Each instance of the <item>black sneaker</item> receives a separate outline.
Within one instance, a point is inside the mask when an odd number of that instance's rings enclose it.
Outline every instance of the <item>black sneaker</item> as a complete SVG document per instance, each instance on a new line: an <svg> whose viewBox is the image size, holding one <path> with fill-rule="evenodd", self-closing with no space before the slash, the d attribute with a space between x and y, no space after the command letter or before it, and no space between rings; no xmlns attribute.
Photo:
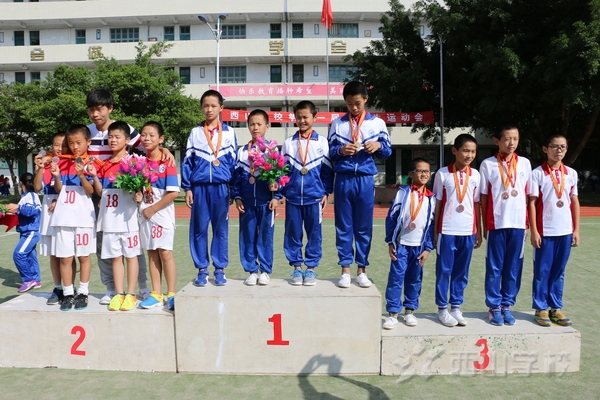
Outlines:
<svg viewBox="0 0 600 400"><path fill-rule="evenodd" d="M58 288L54 288L53 291L48 299L46 304L49 305L53 305L62 303L63 297L64 299L63 290Z"/></svg>
<svg viewBox="0 0 600 400"><path fill-rule="evenodd" d="M88 295L82 294L77 294L77 295L74 300L74 309L77 310L81 310L87 308L88 304Z"/></svg>
<svg viewBox="0 0 600 400"><path fill-rule="evenodd" d="M67 311L72 309L74 301L74 296L72 295L66 295L68 296L64 296L63 300L61 303L60 310L63 311Z"/></svg>

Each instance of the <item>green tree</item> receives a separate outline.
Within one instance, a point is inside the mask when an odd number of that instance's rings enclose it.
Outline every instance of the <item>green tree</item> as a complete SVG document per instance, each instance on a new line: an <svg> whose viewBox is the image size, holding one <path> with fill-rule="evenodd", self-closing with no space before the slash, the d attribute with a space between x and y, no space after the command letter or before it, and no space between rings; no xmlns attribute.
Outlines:
<svg viewBox="0 0 600 400"><path fill-rule="evenodd" d="M600 110L600 0L588 0L575 3L565 0L548 1L536 0L446 0L444 6L433 0L424 0L409 11L403 9L397 0L392 0L390 13L382 18L383 45L372 44L364 53L355 53L352 57L358 67L357 75L374 87L398 89L402 85L412 88L383 96L373 90L374 104L386 109L415 107L412 97L434 110L440 109L436 97L413 93L422 86L423 81L432 83L436 95L439 91L439 46L442 39L444 51L445 126L449 128L463 126L491 131L502 122L516 122L521 128L523 146L520 151L525 152L528 144L534 158L538 156L543 137L550 133L561 132L569 139L570 147L566 162L573 163L590 138L599 134L597 121ZM432 36L421 39L424 51L411 44L416 38L418 25L430 25ZM382 63L392 66L382 72L367 66ZM401 39L396 32L409 29L411 24L414 29ZM389 97L397 97L395 102L390 102ZM389 60L394 56L400 60Z"/></svg>

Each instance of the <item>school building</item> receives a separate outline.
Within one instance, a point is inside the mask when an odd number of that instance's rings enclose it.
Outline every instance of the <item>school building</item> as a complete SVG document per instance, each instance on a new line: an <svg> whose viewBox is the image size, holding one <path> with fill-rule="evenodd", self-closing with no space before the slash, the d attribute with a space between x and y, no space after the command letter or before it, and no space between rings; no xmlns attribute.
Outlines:
<svg viewBox="0 0 600 400"><path fill-rule="evenodd" d="M345 112L345 106L341 93L342 82L353 68L352 64L344 61L345 57L368 46L370 42L382 38L379 28L381 15L389 10L388 0L353 1L332 0L333 24L329 32L321 23L323 0L257 0L253 1L225 0L218 2L191 0L70 0L65 1L47 0L0 0L0 81L24 83L42 79L59 64L93 67L93 63L100 53L125 63L134 61L138 39L148 43L165 40L173 41L174 47L161 58L178 60L175 66L185 86L185 93L199 98L205 90L216 87L217 67L219 63L219 89L226 98L225 108L242 112L258 108L289 115L295 103L305 99L313 101L321 112ZM433 171L439 167L440 142L429 143L418 133L411 133L411 124L390 124L388 128L393 146L393 153L389 160L380 164L376 183L383 185L405 182L411 157L420 156L430 159ZM280 143L295 132L294 125L282 121L273 123L268 135ZM236 128L239 143L245 143L250 137L243 121L230 123ZM468 130L456 130L445 136L445 163L451 159L450 146L455 136ZM483 135L476 135L482 146L479 159L490 155L491 141ZM217 43L212 31L221 26L221 40ZM317 132L327 135L327 124L317 125ZM392 112L424 112L432 110L381 110ZM421 27L421 35L428 35L428 26ZM408 8L415 0L402 0Z"/></svg>

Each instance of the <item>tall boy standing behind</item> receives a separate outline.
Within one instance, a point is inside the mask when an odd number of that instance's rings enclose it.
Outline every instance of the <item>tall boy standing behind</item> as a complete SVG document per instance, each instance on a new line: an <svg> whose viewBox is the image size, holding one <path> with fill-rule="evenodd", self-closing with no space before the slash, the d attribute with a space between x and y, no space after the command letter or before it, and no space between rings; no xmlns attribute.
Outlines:
<svg viewBox="0 0 600 400"><path fill-rule="evenodd" d="M356 282L362 287L368 287L372 284L367 277L365 268L369 265L368 258L371 247L374 203L374 176L378 173L374 158L385 159L391 155L391 147L388 133L384 121L372 115L364 109L368 98L366 87L358 81L353 81L346 84L343 90L343 95L349 112L332 123L329 134L329 156L333 164L333 170L336 175L334 191L334 209L336 233L336 245L338 252L339 264L342 268L342 275L338 283L339 287L348 288L351 282L350 266L354 261L358 265Z"/></svg>
<svg viewBox="0 0 600 400"><path fill-rule="evenodd" d="M497 154L484 160L480 165L481 183L481 203L484 231L487 242L485 284L486 305L489 309L488 319L492 325L512 325L516 323L510 308L516 303L516 298L520 288L527 223L527 196L529 192L528 184L531 174L531 166L528 159L518 156L515 152L519 142L519 131L515 125L500 126L494 134L493 141L500 148Z"/></svg>

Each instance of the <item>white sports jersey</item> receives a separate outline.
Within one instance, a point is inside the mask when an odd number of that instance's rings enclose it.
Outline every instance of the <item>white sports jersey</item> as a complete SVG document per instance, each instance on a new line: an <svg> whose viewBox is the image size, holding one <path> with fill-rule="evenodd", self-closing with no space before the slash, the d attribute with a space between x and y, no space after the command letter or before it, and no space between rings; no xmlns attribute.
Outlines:
<svg viewBox="0 0 600 400"><path fill-rule="evenodd" d="M49 207L53 201L58 200L58 195L45 194L43 199L42 206L42 210L40 228L40 235L44 236L45 235L54 235L54 229L51 225L51 220L53 213L49 212Z"/></svg>
<svg viewBox="0 0 600 400"><path fill-rule="evenodd" d="M462 204L459 200L459 192L456 185L454 173L455 169L454 162L447 167L441 168L435 175L433 190L437 200L442 203L441 214L438 220L437 232L444 234L458 236L468 236L476 233L476 222L474 208L474 204L480 202L480 191L479 187L481 178L478 171L469 167L462 171L457 171L456 176L461 193L465 189L465 185L467 185Z"/></svg>
<svg viewBox="0 0 600 400"><path fill-rule="evenodd" d="M79 186L63 186L58 198L56 206L50 222L52 227L79 227L94 228L95 216L94 206L91 197L85 191L83 187Z"/></svg>
<svg viewBox="0 0 600 400"><path fill-rule="evenodd" d="M412 190L408 197L407 203L404 207L404 214L402 217L402 226L400 234L400 244L406 246L419 246L423 243L424 231L428 223L430 210L429 197L433 196L433 194L427 190L422 200L422 205L414 221L412 221L411 218L411 203L415 200L415 211L418 206L418 196L416 191ZM409 228L413 222L415 225L414 229Z"/></svg>
<svg viewBox="0 0 600 400"><path fill-rule="evenodd" d="M144 199L140 204L140 212L161 200L167 192L180 192L178 181L176 167L168 165L168 162L159 161L157 164L158 172L158 178L156 182L152 184L152 190L153 194L152 199L153 203L146 203ZM157 225L171 229L175 229L175 215L174 202L171 202L168 206L156 212L152 217L150 221ZM140 218L145 219L141 214Z"/></svg>
<svg viewBox="0 0 600 400"><path fill-rule="evenodd" d="M139 230L138 219L138 212L137 205L133 199L133 195L122 189L108 188L102 189L102 197L100 205L97 226L97 231L109 233L119 233L136 232Z"/></svg>
<svg viewBox="0 0 600 400"><path fill-rule="evenodd" d="M509 182L507 190L504 188L496 156L489 157L482 162L480 167L481 181L480 189L482 195L488 195L487 211L487 215L483 215L483 222L487 230L491 230L508 228L521 229L526 229L527 223L527 196L529 193L529 182L531 175L531 165L529 160L514 153L512 157L517 157L516 174L513 187ZM505 180L507 171L506 162L502 162Z"/></svg>
<svg viewBox="0 0 600 400"><path fill-rule="evenodd" d="M550 174L554 174L559 190L561 185L561 169L550 169L545 161L541 166L537 167L532 173L530 186L531 190L530 196L538 197L538 201L536 205L536 224L538 231L541 236L561 236L573 233L571 205L571 200L572 196L578 196L578 191L577 187L578 177L577 172L573 169L562 164L562 168L564 175L564 187L562 195L560 199L557 197L552 178Z"/></svg>

